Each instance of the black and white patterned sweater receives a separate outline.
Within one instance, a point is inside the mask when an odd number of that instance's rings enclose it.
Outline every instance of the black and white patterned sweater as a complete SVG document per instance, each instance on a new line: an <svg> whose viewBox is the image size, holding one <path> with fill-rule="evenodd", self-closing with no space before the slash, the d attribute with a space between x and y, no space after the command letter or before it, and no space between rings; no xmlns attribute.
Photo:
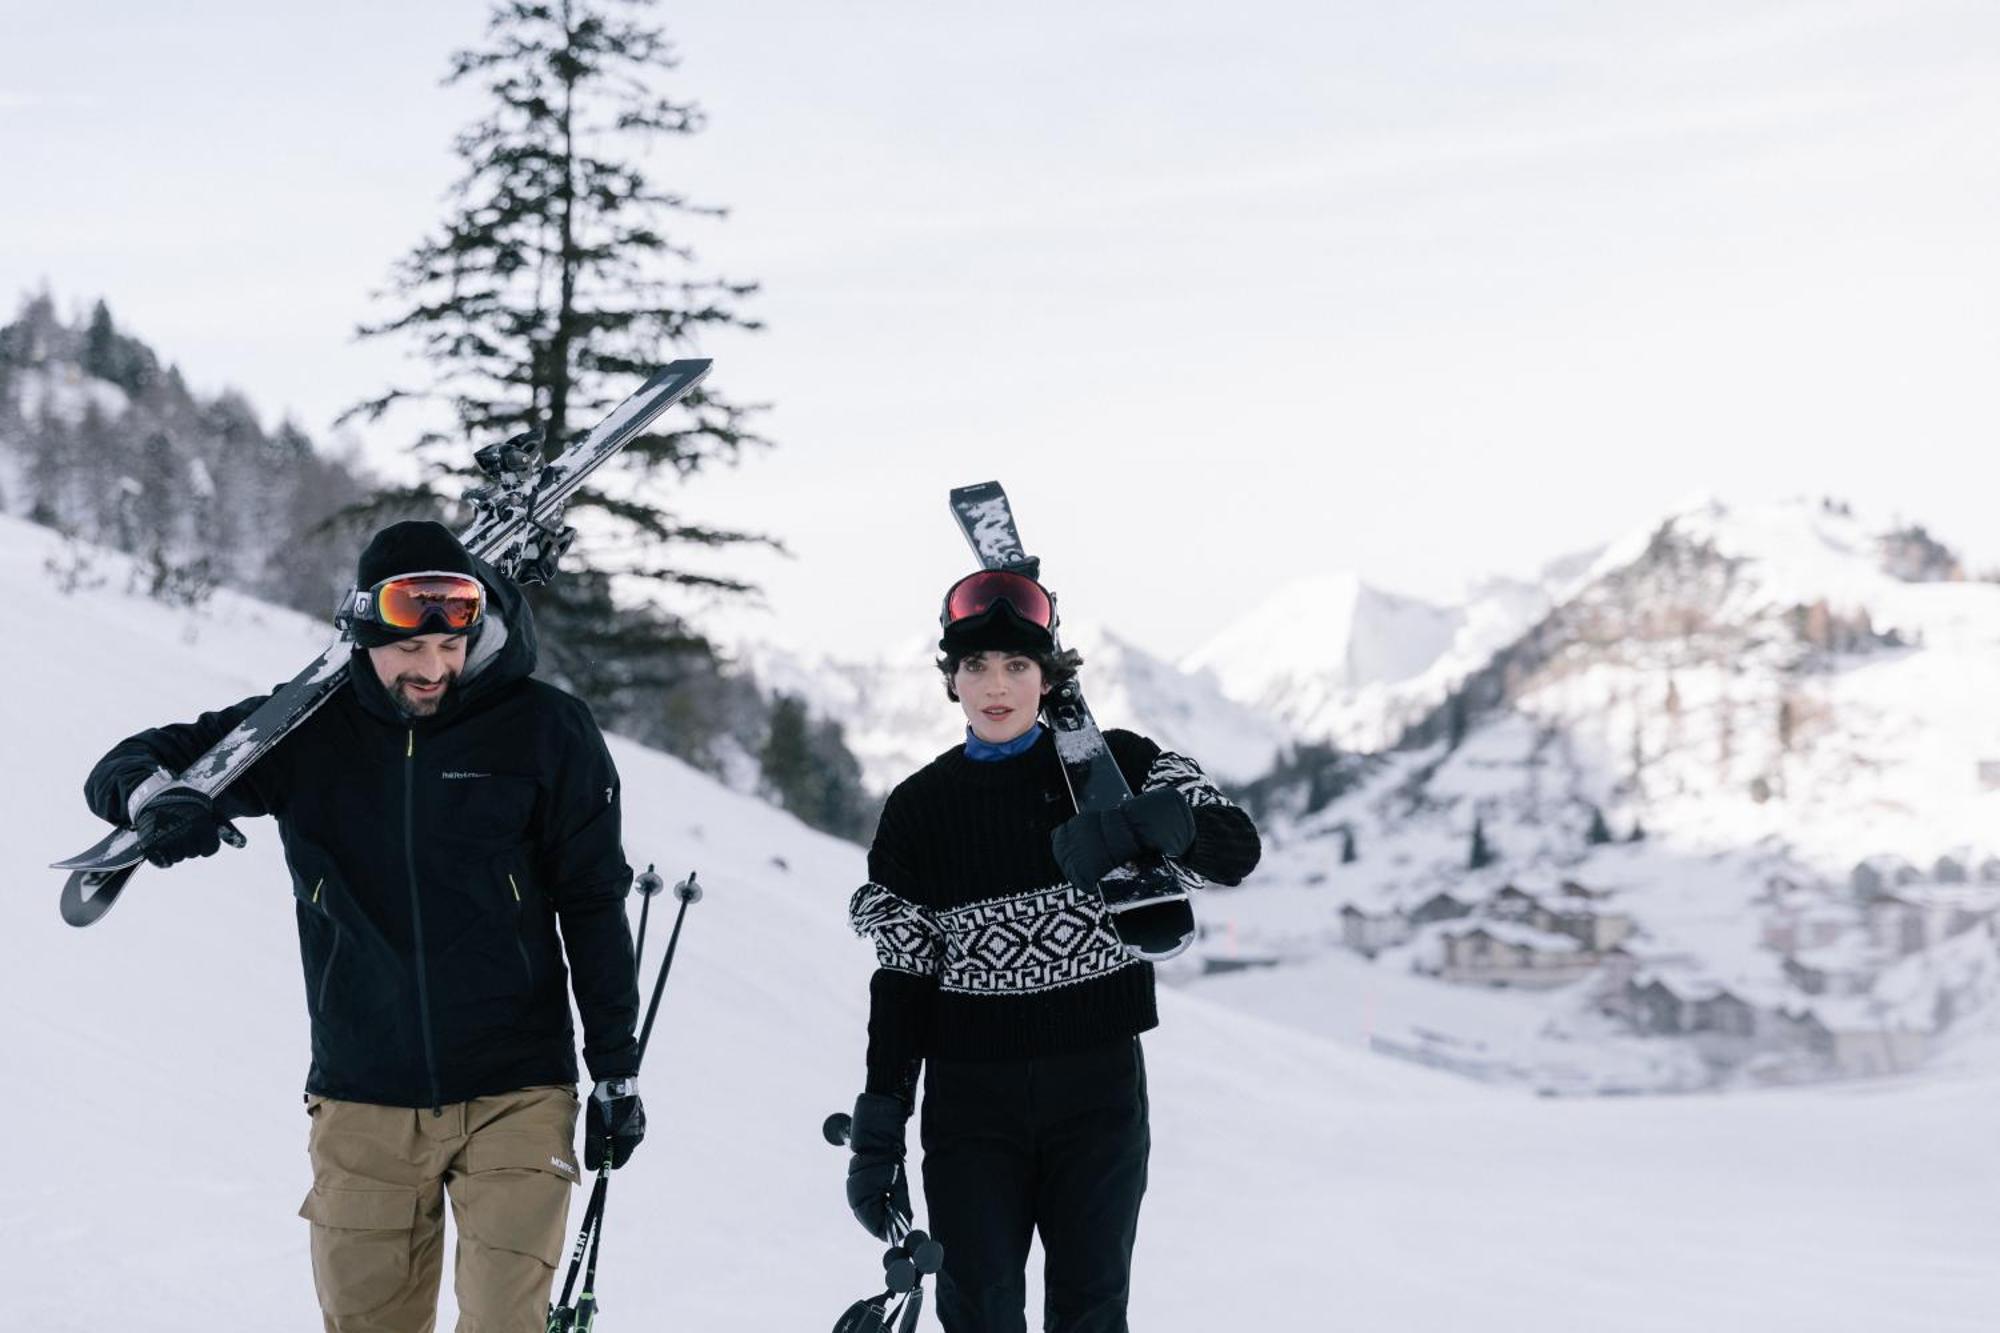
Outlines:
<svg viewBox="0 0 2000 1333"><path fill-rule="evenodd" d="M1048 731L1031 748L1014 758L979 762L959 748L947 752L900 784L888 798L869 855L869 880L850 899L850 920L856 933L873 938L880 965L872 981L867 1065L869 1092L906 1094L913 1063L927 1056L958 1060L1025 1058L1076 1049L1143 1032L1157 1024L1153 968L1123 951L1095 895L1066 884L1051 851L1051 834L1075 812ZM1129 731L1111 730L1105 738L1134 791L1173 786L1189 801L1197 838L1175 867L1192 889L1206 882L1236 885L1256 866L1262 847L1251 818L1212 785L1195 763Z"/></svg>

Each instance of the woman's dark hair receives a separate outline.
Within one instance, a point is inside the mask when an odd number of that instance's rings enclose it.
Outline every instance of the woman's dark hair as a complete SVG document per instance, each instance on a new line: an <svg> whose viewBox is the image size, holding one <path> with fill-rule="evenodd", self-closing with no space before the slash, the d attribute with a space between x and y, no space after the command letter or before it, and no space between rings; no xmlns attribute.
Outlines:
<svg viewBox="0 0 2000 1333"><path fill-rule="evenodd" d="M1072 648L1053 651L1017 652L999 649L1008 656L1023 656L1035 661L1041 670L1045 683L1052 688L1059 686L1075 677L1083 662L1081 654ZM988 650L966 650L945 653L936 660L936 665L943 677L946 695L955 703L960 700L951 681L963 660Z"/></svg>

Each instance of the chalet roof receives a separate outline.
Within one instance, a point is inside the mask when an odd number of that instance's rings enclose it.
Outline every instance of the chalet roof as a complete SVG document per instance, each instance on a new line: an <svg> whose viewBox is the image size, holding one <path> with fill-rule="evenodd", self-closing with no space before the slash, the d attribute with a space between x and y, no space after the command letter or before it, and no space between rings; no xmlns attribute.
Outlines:
<svg viewBox="0 0 2000 1333"><path fill-rule="evenodd" d="M1889 897L1876 902L1897 902L1917 907L1952 908L1977 913L2000 910L2000 885L1975 883L1951 884L1936 884L1905 885Z"/></svg>
<svg viewBox="0 0 2000 1333"><path fill-rule="evenodd" d="M1517 923L1494 921L1483 921L1475 925L1454 927L1443 932L1443 939L1457 940L1483 934L1501 943L1531 948L1543 953L1574 953L1582 951L1582 945L1571 937L1540 930Z"/></svg>
<svg viewBox="0 0 2000 1333"><path fill-rule="evenodd" d="M1820 947L1795 951L1790 957L1800 965L1817 971L1833 973L1860 969L1874 960L1876 951L1868 937L1860 932L1851 932L1834 942Z"/></svg>

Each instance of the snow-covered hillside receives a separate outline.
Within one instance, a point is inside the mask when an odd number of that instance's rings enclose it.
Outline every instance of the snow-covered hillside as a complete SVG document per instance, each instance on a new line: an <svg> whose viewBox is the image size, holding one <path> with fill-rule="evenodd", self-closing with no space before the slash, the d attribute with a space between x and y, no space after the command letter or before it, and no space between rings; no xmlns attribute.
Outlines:
<svg viewBox="0 0 2000 1333"><path fill-rule="evenodd" d="M1606 550L1578 592L1466 682L1458 704L1431 717L1428 746L1392 755L1366 783L1278 833L1259 884L1218 909L1207 946L1218 959L1308 958L1342 946L1371 955L1403 997L1375 1044L1464 1071L1563 1084L1651 1088L1869 1073L1918 1065L1960 1040L2000 996L2000 837L2000 696L2000 585L1952 581L1950 556L1918 530L1892 531L1827 502L1737 510L1703 502ZM1419 996L1456 984L1525 991L1476 1006ZM1487 1019L1512 1012L1511 1038L1496 1038ZM1488 864L1473 869L1475 830Z"/></svg>
<svg viewBox="0 0 2000 1333"><path fill-rule="evenodd" d="M1180 993L1163 995L1163 1027L1149 1038L1155 1152L1135 1281L1133 1324L1146 1329L1520 1330L1979 1330L2000 1293L1991 1255L2000 1242L2000 1147L1984 1128L2000 1082L1984 1072L1860 1088L1733 1097L1551 1102L1488 1089L1356 1050L1303 988L1268 1020ZM251 821L249 850L138 877L113 915L84 932L60 923L49 861L97 835L77 792L90 760L119 735L269 686L323 644L323 628L224 594L195 616L126 596L115 558L100 558L103 586L65 596L42 572L59 545L42 530L0 520L0 588L18 628L4 718L5 897L0 897L0 1037L7 1055L0 1137L17 1146L0 1209L0 1273L18 1324L44 1331L315 1327L304 1224L292 1216L309 1183L299 1098L307 1031L288 892L273 829ZM645 1078L653 1134L615 1189L602 1273L603 1329L822 1327L879 1278L878 1250L845 1215L839 1155L817 1141L820 1116L851 1098L859 1074L868 954L841 919L862 855L659 755L614 742L627 793L629 856L673 874L699 868L710 894L690 915ZM1287 973L1242 980L1289 987Z"/></svg>
<svg viewBox="0 0 2000 1333"><path fill-rule="evenodd" d="M1393 745L1407 726L1437 704L1447 692L1531 626L1569 589L1583 556L1553 563L1536 581L1492 577L1472 585L1457 603L1442 605L1380 590L1345 572L1312 576L1281 587L1179 662L1184 672L1212 678L1223 695L1255 713L1274 719L1298 740L1329 741L1349 750L1374 751Z"/></svg>

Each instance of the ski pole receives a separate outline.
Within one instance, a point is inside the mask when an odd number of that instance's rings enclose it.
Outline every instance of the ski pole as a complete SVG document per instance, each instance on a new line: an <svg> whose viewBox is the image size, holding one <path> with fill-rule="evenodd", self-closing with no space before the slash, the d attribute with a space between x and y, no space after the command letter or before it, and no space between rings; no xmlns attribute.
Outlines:
<svg viewBox="0 0 2000 1333"><path fill-rule="evenodd" d="M887 1333L892 1327L899 1333L914 1333L923 1305L923 1278L941 1271L944 1248L924 1231L914 1227L912 1219L893 1209L888 1216L891 1244L882 1257L887 1289L879 1296L854 1303L836 1325L834 1333ZM852 1136L852 1117L841 1111L827 1116L822 1126L822 1136L832 1147L848 1146Z"/></svg>
<svg viewBox="0 0 2000 1333"><path fill-rule="evenodd" d="M635 973L643 960L646 935L651 902L664 886L664 881L656 872L654 865L649 863L647 869L636 881L634 886L642 896L642 910L635 951Z"/></svg>
<svg viewBox="0 0 2000 1333"><path fill-rule="evenodd" d="M606 1140L602 1159L572 1255L559 1302L550 1306L545 1333L590 1333L598 1306L594 1288L613 1153L611 1140ZM704 895L694 871L674 888L680 905L666 951L653 988L634 1063L635 1073L643 1061L688 907ZM662 883L651 865L638 884L648 907L652 898ZM635 967L642 952L647 909L643 906L640 938L635 950ZM581 1270L584 1285L575 1305L569 1303ZM649 878L653 887L645 887Z"/></svg>
<svg viewBox="0 0 2000 1333"><path fill-rule="evenodd" d="M640 1036L637 1060L642 1061L647 1047L661 1000L665 981L674 959L678 941L688 906L702 898L703 891L697 880L696 872L690 871L688 877L676 885L674 891L680 904Z"/></svg>

